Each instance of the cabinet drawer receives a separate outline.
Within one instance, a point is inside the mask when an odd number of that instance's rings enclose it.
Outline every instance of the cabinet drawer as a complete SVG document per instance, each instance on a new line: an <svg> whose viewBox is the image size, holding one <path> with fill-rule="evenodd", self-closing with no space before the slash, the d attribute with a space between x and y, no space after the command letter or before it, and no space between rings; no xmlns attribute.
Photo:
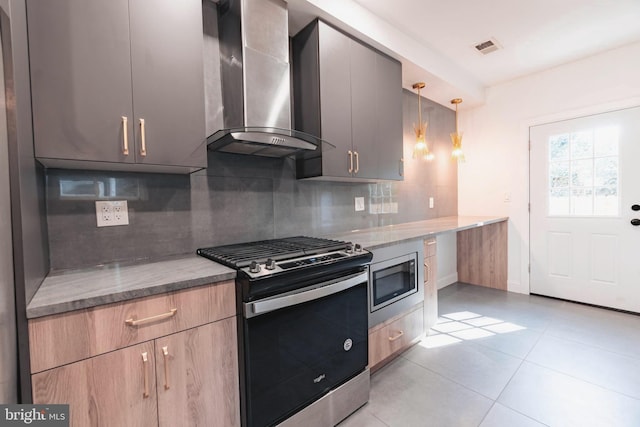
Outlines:
<svg viewBox="0 0 640 427"><path fill-rule="evenodd" d="M422 305L418 308L408 313L389 324L377 329L373 329L369 334L369 367L372 368L392 355L406 348L423 334L423 324L424 318Z"/></svg>
<svg viewBox="0 0 640 427"><path fill-rule="evenodd" d="M424 240L424 254L425 258L428 257L435 256L436 254L436 238L429 238Z"/></svg>
<svg viewBox="0 0 640 427"><path fill-rule="evenodd" d="M152 296L29 320L29 333L31 357L31 372L34 373L156 338L235 315L235 285L232 281Z"/></svg>

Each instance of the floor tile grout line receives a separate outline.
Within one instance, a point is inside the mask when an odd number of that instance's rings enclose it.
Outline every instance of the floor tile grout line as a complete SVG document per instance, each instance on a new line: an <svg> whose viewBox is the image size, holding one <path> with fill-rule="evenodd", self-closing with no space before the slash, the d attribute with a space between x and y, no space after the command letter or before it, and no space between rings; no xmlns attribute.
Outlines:
<svg viewBox="0 0 640 427"><path fill-rule="evenodd" d="M554 334L553 332L549 332L548 336L555 339L562 340L594 348L614 354L630 358L636 360L640 361L640 353L637 357L629 353L625 353L618 351L613 350L609 348L584 342L585 341L580 341L576 339L568 338L558 335Z"/></svg>
<svg viewBox="0 0 640 427"><path fill-rule="evenodd" d="M596 383L576 376L541 364L533 361L526 360L527 363L534 365L540 368L548 370L556 373L585 383L599 388L605 391L614 393L619 395L624 396L637 401L640 402L640 397L636 397L614 389Z"/></svg>
<svg viewBox="0 0 640 427"><path fill-rule="evenodd" d="M525 356L525 357L520 360L520 363L502 389L495 401L508 408L541 424L548 425L528 415L514 409L505 404L500 402L500 399L511 383L513 379L522 368L523 364L528 360L526 360L536 346L537 346L544 335L546 330L546 329L540 333L535 342L531 347Z"/></svg>
<svg viewBox="0 0 640 427"><path fill-rule="evenodd" d="M496 401L491 397L486 395L463 384L438 372L428 368L416 362L405 357L404 353L403 355L399 356L408 362L409 362L425 370L457 385L465 389L491 401Z"/></svg>
<svg viewBox="0 0 640 427"><path fill-rule="evenodd" d="M498 395L489 409L478 425L480 427L493 408L497 403L503 406L508 409L528 418L538 423L546 426L548 424L541 422L541 421L520 412L500 402L500 398L508 387L511 382L516 375L520 370L529 355L538 344L544 335L548 327L548 322L547 325L537 338L535 342L531 347L527 353L523 358L513 357L520 360L517 368L513 372ZM482 345L478 343L477 345Z"/></svg>

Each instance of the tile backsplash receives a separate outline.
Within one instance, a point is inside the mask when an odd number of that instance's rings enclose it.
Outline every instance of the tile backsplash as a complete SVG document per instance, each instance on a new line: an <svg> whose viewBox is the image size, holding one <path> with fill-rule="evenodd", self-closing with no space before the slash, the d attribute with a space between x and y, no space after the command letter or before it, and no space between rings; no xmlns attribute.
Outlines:
<svg viewBox="0 0 640 427"><path fill-rule="evenodd" d="M450 132L455 128L455 115L450 109L427 100L422 101L423 117L430 121L426 138L437 158L431 162L412 158L414 135L413 124L417 115L417 95L405 90L403 96L405 180L401 182L358 183L296 180L294 159L275 159L219 153L209 153L209 168L189 176L49 169L46 176L47 208L51 268L55 270L85 267L120 261L128 262L191 253L200 247L304 234L318 236L358 229L395 224L457 214L457 164L450 160ZM128 200L130 225L96 228L95 200ZM355 212L354 197L364 197L366 210ZM429 197L434 197L435 208L429 209Z"/></svg>

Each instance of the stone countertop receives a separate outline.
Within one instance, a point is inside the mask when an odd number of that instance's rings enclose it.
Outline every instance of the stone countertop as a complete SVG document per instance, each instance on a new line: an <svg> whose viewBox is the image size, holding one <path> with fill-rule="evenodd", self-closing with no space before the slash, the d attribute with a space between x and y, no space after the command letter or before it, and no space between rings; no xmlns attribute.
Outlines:
<svg viewBox="0 0 640 427"><path fill-rule="evenodd" d="M194 254L186 256L141 264L119 264L53 273L47 276L27 307L27 318L34 318L157 294L218 282L235 279L237 271Z"/></svg>
<svg viewBox="0 0 640 427"><path fill-rule="evenodd" d="M27 318L34 318L152 295L218 282L235 279L237 271L193 254L186 256L139 264L114 264L83 269L55 272L48 275L27 307ZM359 230L332 235L327 237L361 244L364 248L373 249L390 246L406 240L421 239L443 233L454 232L499 222L506 221L508 217L462 217L455 216Z"/></svg>
<svg viewBox="0 0 640 427"><path fill-rule="evenodd" d="M375 249L393 245L403 241L418 239L422 239L444 233L450 232L454 232L508 220L508 217L459 216L452 216L433 219L365 229L361 230L354 230L350 232L332 235L330 237L332 238L361 244L365 249Z"/></svg>

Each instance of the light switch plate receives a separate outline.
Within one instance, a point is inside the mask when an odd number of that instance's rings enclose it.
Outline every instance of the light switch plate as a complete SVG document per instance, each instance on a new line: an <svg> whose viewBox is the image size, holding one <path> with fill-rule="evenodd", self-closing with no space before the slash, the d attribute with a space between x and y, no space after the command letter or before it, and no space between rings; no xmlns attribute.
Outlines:
<svg viewBox="0 0 640 427"><path fill-rule="evenodd" d="M124 201L96 201L96 213L97 227L101 227L123 225L129 225L127 200Z"/></svg>
<svg viewBox="0 0 640 427"><path fill-rule="evenodd" d="M364 197L355 197L355 211L364 211L365 207L364 201Z"/></svg>
<svg viewBox="0 0 640 427"><path fill-rule="evenodd" d="M432 209L434 208L434 199L433 197L429 197L429 208Z"/></svg>

